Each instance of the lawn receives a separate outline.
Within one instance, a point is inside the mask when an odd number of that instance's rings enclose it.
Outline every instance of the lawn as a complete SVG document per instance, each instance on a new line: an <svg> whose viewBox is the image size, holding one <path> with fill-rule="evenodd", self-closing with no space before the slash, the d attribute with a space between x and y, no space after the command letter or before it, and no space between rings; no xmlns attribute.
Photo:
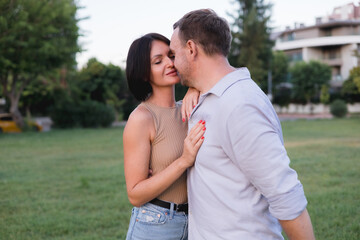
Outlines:
<svg viewBox="0 0 360 240"><path fill-rule="evenodd" d="M112 128L108 129L89 129L55 130L44 133L0 134L0 239L8 240L47 239L62 240L101 239L125 239L131 207L127 199L123 169L122 128ZM309 202L308 209L312 219L317 239L356 240L360 238L360 118L339 120L303 120L282 122L286 148L291 159L291 166L296 169L303 184Z"/></svg>

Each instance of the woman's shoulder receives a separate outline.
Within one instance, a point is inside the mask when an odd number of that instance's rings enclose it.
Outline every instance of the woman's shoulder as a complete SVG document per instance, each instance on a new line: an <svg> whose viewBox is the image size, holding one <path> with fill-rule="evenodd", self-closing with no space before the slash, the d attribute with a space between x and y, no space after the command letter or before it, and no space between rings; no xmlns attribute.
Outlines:
<svg viewBox="0 0 360 240"><path fill-rule="evenodd" d="M154 123L152 114L151 113L144 105L140 104L139 106L135 108L131 114L130 114L125 127L124 132L125 135L131 134L138 135L135 133L141 133L143 136L144 134L153 132L154 127ZM152 135L154 134L149 134Z"/></svg>
<svg viewBox="0 0 360 240"><path fill-rule="evenodd" d="M129 116L127 123L138 124L143 124L147 122L151 122L153 121L153 117L151 113L144 105L141 104L135 108Z"/></svg>

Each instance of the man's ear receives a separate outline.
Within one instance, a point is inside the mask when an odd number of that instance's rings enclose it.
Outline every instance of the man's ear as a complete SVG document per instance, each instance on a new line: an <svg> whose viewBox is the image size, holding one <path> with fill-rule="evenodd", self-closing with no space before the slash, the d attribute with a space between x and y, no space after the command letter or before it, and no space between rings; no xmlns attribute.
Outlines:
<svg viewBox="0 0 360 240"><path fill-rule="evenodd" d="M191 58L195 58L198 54L198 47L196 43L192 40L188 40L186 44L186 47L188 51L188 53Z"/></svg>

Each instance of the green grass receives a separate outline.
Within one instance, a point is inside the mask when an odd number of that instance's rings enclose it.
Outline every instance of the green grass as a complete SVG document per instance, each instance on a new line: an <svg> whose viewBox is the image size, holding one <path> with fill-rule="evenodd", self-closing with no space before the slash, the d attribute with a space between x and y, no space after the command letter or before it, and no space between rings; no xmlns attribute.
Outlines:
<svg viewBox="0 0 360 240"><path fill-rule="evenodd" d="M130 214L131 207L127 199L122 163L122 128L117 128L108 129L88 130L81 129L71 130L57 130L45 133L30 133L10 135L4 135L0 137L0 239L124 239Z"/></svg>
<svg viewBox="0 0 360 240"><path fill-rule="evenodd" d="M113 128L109 129L89 129L55 130L46 133L0 134L0 239L10 240L43 239L77 239L125 239L131 208L127 198L123 171L122 128ZM360 238L360 118L330 120L294 121L282 123L286 148L291 159L291 166L296 169L303 184L309 202L308 209L311 216L317 239L337 239L355 240Z"/></svg>
<svg viewBox="0 0 360 240"><path fill-rule="evenodd" d="M284 135L285 145L291 160L291 166L298 172L299 178L303 184L308 201L308 209L310 214L317 239L332 239L341 240L360 239L360 118L353 118L341 120L337 119L329 120L322 120L286 122L282 122Z"/></svg>

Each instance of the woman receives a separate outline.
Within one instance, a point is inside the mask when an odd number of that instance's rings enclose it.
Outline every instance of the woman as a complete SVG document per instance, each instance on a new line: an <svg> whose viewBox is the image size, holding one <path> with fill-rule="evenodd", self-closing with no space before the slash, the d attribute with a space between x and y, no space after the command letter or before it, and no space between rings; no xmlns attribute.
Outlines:
<svg viewBox="0 0 360 240"><path fill-rule="evenodd" d="M126 72L129 88L135 97L142 102L130 115L123 134L124 154L124 165L128 199L134 207L130 221L127 239L187 239L187 204L186 169L194 164L195 158L199 148L204 140L205 122L201 121L192 128L186 138L187 125L181 115L181 104L175 102L174 85L180 81L173 63L169 47L170 41L160 34L150 33L134 41L131 46L128 54ZM149 177L149 168L152 172Z"/></svg>

